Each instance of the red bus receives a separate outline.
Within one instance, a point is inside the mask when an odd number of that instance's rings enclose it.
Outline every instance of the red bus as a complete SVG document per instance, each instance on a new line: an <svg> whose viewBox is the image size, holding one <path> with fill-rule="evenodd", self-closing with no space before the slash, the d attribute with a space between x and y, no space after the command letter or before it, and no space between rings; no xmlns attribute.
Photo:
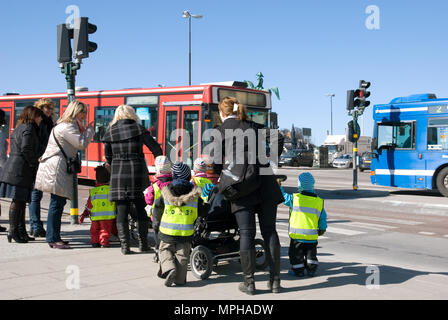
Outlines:
<svg viewBox="0 0 448 320"><path fill-rule="evenodd" d="M126 104L134 107L141 120L141 124L150 131L152 135L161 146L165 155L170 155L171 149L176 148L177 159L191 165L194 158L182 159L186 153L182 148L189 148L190 154L201 155L201 150L207 142L202 142L202 134L206 129L210 129L221 123L218 111L218 104L221 99L227 96L235 97L248 108L248 115L252 120L272 128L277 128L276 114L271 112L271 96L269 92L251 89L247 89L244 82L231 82L213 83L182 87L164 87L141 89L131 89L96 91L76 91L76 98L89 106L86 123L95 122L95 133L93 141L81 155L82 159L82 171L78 177L82 179L95 179L94 168L105 161L103 145L100 141L103 133L113 117L115 108L122 104ZM63 113L67 106L67 93L56 93L54 94L33 94L29 95L9 94L0 97L0 107L6 112L6 124L2 129L8 139L23 108L42 98L50 98L55 104L56 119ZM181 143L172 141L170 139L171 132L178 129L182 132L188 132L190 137L189 141ZM154 172L154 157L144 148L150 173Z"/></svg>

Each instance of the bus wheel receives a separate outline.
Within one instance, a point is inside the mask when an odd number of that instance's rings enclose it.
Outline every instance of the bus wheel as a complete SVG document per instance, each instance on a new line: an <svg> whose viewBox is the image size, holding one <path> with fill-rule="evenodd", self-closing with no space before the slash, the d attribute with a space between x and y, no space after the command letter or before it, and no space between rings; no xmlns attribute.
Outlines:
<svg viewBox="0 0 448 320"><path fill-rule="evenodd" d="M448 167L446 167L440 171L437 176L436 181L436 185L438 190L443 196L448 197Z"/></svg>

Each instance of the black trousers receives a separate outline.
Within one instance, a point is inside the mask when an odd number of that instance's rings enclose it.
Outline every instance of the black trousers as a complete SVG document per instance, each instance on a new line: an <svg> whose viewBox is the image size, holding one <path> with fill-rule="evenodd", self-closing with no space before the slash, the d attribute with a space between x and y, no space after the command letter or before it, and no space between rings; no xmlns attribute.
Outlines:
<svg viewBox="0 0 448 320"><path fill-rule="evenodd" d="M144 197L140 199L132 200L120 200L116 201L117 215L117 223L121 223L128 224L128 214L130 214L134 220L141 221L145 221L149 219L147 216L145 208L146 204ZM132 208L133 204L135 207L135 212Z"/></svg>
<svg viewBox="0 0 448 320"><path fill-rule="evenodd" d="M240 230L240 252L254 250L255 248L256 222L255 215L257 212L260 229L266 248L266 257L272 277L279 277L280 273L280 252L281 248L279 238L276 229L277 204L266 204L262 205L249 206L242 210L237 211L235 215L238 226Z"/></svg>
<svg viewBox="0 0 448 320"><path fill-rule="evenodd" d="M300 242L290 239L289 256L291 265L293 270L300 272L307 268L308 271L315 272L318 266L317 251L317 242L313 243L304 243Z"/></svg>

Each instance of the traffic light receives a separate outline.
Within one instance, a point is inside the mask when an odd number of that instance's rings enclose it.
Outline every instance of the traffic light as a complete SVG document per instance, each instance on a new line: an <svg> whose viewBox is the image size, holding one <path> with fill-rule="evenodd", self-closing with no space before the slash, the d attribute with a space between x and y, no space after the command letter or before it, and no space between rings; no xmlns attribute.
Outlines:
<svg viewBox="0 0 448 320"><path fill-rule="evenodd" d="M348 122L348 137L349 141L354 143L355 142L359 139L360 133L360 125L352 120ZM354 124L356 123L356 125Z"/></svg>
<svg viewBox="0 0 448 320"><path fill-rule="evenodd" d="M57 26L57 59L59 63L61 63L70 62L72 59L72 55L71 40L74 36L73 29L69 29L66 24L61 24Z"/></svg>
<svg viewBox="0 0 448 320"><path fill-rule="evenodd" d="M356 91L355 89L355 94L356 98L354 102L354 106L360 111L363 112L365 108L369 106L370 105L370 101L365 100L370 96L370 91L365 90L370 87L370 82L367 82L363 80L360 80L359 87Z"/></svg>
<svg viewBox="0 0 448 320"><path fill-rule="evenodd" d="M346 107L348 111L350 111L354 109L354 103L355 91L353 90L348 90L347 93L347 105Z"/></svg>
<svg viewBox="0 0 448 320"><path fill-rule="evenodd" d="M83 59L89 57L89 53L96 51L97 47L98 47L96 43L89 41L89 34L94 34L97 30L97 26L93 24L88 23L88 17L82 17L75 20L74 37L74 55L75 59Z"/></svg>

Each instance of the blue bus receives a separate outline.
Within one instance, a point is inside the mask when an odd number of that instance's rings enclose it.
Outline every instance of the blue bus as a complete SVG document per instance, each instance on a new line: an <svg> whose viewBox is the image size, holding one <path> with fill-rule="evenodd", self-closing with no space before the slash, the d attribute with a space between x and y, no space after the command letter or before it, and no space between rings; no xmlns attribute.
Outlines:
<svg viewBox="0 0 448 320"><path fill-rule="evenodd" d="M432 189L437 190L443 195L448 197L448 99L439 99L433 94L419 94L394 99L388 104L375 105L373 109L374 127L373 151L374 151L371 167L371 183L378 185L417 189Z"/></svg>

